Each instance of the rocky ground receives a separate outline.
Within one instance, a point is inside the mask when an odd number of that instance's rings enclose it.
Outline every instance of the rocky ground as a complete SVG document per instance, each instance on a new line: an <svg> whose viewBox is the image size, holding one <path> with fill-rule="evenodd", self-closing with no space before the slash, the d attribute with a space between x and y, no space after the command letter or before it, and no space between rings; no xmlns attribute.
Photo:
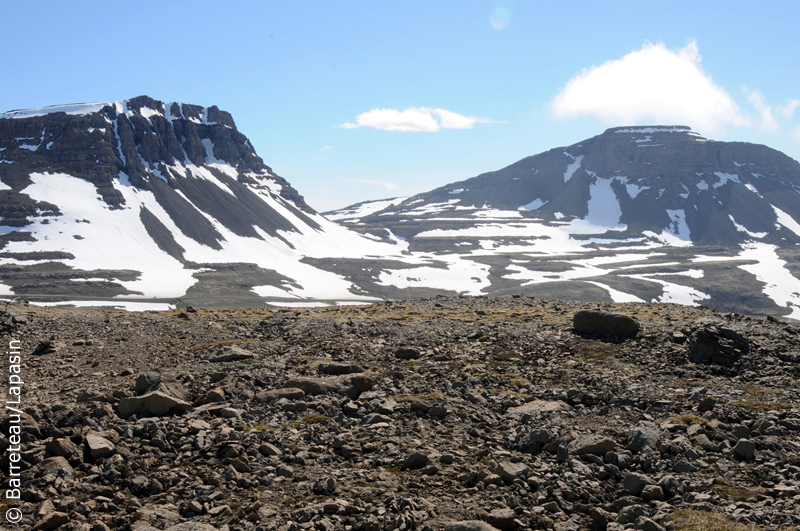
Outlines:
<svg viewBox="0 0 800 531"><path fill-rule="evenodd" d="M331 308L264 310L184 310L136 313L42 308L14 302L0 305L0 330L5 347L12 338L21 341L21 442L15 451L10 410L2 418L3 490L7 489L10 460L22 457L21 501L3 499L0 511L20 507L24 520L3 529L66 530L332 530L639 529L789 529L800 524L800 414L796 381L800 371L800 326L677 305L576 303L523 297L473 298L457 297ZM617 312L637 321L592 319L573 329L574 313L585 308Z"/></svg>

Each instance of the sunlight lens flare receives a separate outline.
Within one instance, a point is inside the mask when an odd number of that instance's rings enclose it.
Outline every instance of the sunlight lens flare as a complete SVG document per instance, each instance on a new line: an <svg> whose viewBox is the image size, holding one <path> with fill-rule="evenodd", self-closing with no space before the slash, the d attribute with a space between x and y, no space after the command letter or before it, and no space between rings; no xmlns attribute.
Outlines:
<svg viewBox="0 0 800 531"><path fill-rule="evenodd" d="M509 24L511 15L508 9L502 7L498 7L493 10L490 16L490 23L495 29L500 30L505 29Z"/></svg>

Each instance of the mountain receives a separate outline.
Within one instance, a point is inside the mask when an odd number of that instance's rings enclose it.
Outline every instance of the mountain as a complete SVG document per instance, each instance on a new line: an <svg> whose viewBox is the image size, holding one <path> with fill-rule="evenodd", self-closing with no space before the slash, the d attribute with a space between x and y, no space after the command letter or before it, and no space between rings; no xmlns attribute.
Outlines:
<svg viewBox="0 0 800 531"><path fill-rule="evenodd" d="M471 276L481 293L514 293L586 300L649 301L712 305L732 311L800 317L800 288L797 247L800 243L800 163L782 153L762 145L712 141L683 126L618 127L568 147L554 149L521 160L505 168L410 197L382 203L364 203L325 215L365 234L387 241L403 240L411 255L425 255L454 265L452 280L459 269ZM444 287L448 282L432 281L427 270L415 268L383 274L376 284L390 282L408 287Z"/></svg>
<svg viewBox="0 0 800 531"><path fill-rule="evenodd" d="M7 112L0 117L0 294L25 297L35 300L88 301L107 299L133 301L201 302L205 305L239 306L263 303L263 297L296 301L300 299L371 300L340 276L302 263L303 258L384 256L394 248L365 238L325 219L305 203L302 196L258 157L248 139L238 131L230 114L217 108L158 101L143 95L126 101L71 105Z"/></svg>

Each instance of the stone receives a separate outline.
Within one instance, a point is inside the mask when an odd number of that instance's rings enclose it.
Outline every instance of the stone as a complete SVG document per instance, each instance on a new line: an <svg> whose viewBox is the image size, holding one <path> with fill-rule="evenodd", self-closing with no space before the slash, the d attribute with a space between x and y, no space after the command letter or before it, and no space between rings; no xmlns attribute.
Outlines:
<svg viewBox="0 0 800 531"><path fill-rule="evenodd" d="M401 469L418 469L422 468L426 465L430 458L426 454L419 452L414 452L406 457L402 465Z"/></svg>
<svg viewBox="0 0 800 531"><path fill-rule="evenodd" d="M346 374L361 373L362 369L358 365L338 362L333 362L329 363L323 363L319 365L318 369L321 374L330 375L341 375Z"/></svg>
<svg viewBox="0 0 800 531"><path fill-rule="evenodd" d="M635 522L638 518L646 515L646 511L644 507L640 505L632 505L624 507L620 510L617 517L616 522L622 524L627 524Z"/></svg>
<svg viewBox="0 0 800 531"><path fill-rule="evenodd" d="M500 461L494 471L494 473L500 476L506 484L512 483L515 479L519 479L525 481L531 472L531 468L523 463L515 463L508 461Z"/></svg>
<svg viewBox="0 0 800 531"><path fill-rule="evenodd" d="M532 400L522 405L508 408L505 414L510 417L519 418L525 415L533 416L541 413L545 413L572 409L566 402L560 401Z"/></svg>
<svg viewBox="0 0 800 531"><path fill-rule="evenodd" d="M678 494L682 492L682 487L679 481L675 477L670 475L666 475L659 480L657 485L661 488L664 495L667 500Z"/></svg>
<svg viewBox="0 0 800 531"><path fill-rule="evenodd" d="M193 408L192 404L163 393L159 391L154 391L141 396L125 398L121 400L118 407L120 417L126 418L134 414L142 412L154 415L164 415L170 413L175 413L192 410Z"/></svg>
<svg viewBox="0 0 800 531"><path fill-rule="evenodd" d="M279 400L283 398L290 400L300 400L304 399L306 395L305 390L298 388L287 387L283 388L275 389L260 392L256 394L256 399L260 401L265 401L270 402Z"/></svg>
<svg viewBox="0 0 800 531"><path fill-rule="evenodd" d="M94 459L109 457L115 453L115 444L101 436L89 434L85 437L85 444L90 453L91 457Z"/></svg>
<svg viewBox="0 0 800 531"><path fill-rule="evenodd" d="M498 508L493 510L486 516L486 520L490 525L502 530L509 530L515 528L515 520L516 514L511 508Z"/></svg>
<svg viewBox="0 0 800 531"><path fill-rule="evenodd" d="M352 399L356 399L361 393L371 390L374 384L374 380L370 377L363 374L352 374L319 378L301 377L288 380L281 386L285 388L297 388L301 389L308 395L333 394L340 394L345 395Z"/></svg>
<svg viewBox="0 0 800 531"><path fill-rule="evenodd" d="M135 391L137 395L143 395L152 392L157 391L183 401L187 400L188 394L182 383L171 373L162 373L150 371L141 374L137 379L135 385Z"/></svg>
<svg viewBox="0 0 800 531"><path fill-rule="evenodd" d="M37 465L37 476L44 476L50 474L60 477L74 474L73 468L65 458L60 456L56 456L46 459Z"/></svg>
<svg viewBox="0 0 800 531"><path fill-rule="evenodd" d="M187 521L189 522L184 522L168 527L163 531L218 531L217 528L209 524L201 522L197 522Z"/></svg>
<svg viewBox="0 0 800 531"><path fill-rule="evenodd" d="M657 485L646 485L642 490L641 494L641 498L645 501L663 501L665 497L664 493L661 487Z"/></svg>
<svg viewBox="0 0 800 531"><path fill-rule="evenodd" d="M240 347L234 345L229 347L225 347L222 352L208 359L210 362L215 363L230 362L234 361L251 360L258 358L254 353Z"/></svg>
<svg viewBox="0 0 800 531"><path fill-rule="evenodd" d="M624 477L623 484L626 489L636 496L640 496L644 488L649 485L653 485L656 483L648 476L637 472L633 472Z"/></svg>
<svg viewBox="0 0 800 531"><path fill-rule="evenodd" d="M31 527L31 531L52 531L69 522L69 515L66 513L56 511L48 514L39 520Z"/></svg>
<svg viewBox="0 0 800 531"><path fill-rule="evenodd" d="M673 467L674 471L679 474L690 473L697 471L697 467L687 461L682 459L675 463Z"/></svg>
<svg viewBox="0 0 800 531"><path fill-rule="evenodd" d="M658 449L661 442L661 437L660 430L651 421L640 421L631 434L628 440L627 445L628 450L634 453L638 453L648 448Z"/></svg>
<svg viewBox="0 0 800 531"><path fill-rule="evenodd" d="M755 442L749 439L743 438L738 440L738 441L734 448L734 451L737 456L745 460L751 460L754 458L755 448Z"/></svg>
<svg viewBox="0 0 800 531"><path fill-rule="evenodd" d="M573 317L573 328L576 333L597 336L625 338L629 338L635 336L638 332L640 328L638 322L631 318L622 314L593 310L578 310Z"/></svg>
<svg viewBox="0 0 800 531"><path fill-rule="evenodd" d="M569 443L566 448L567 455L577 455L592 454L602 456L616 448L616 442L612 439L608 437L597 435L582 435Z"/></svg>
<svg viewBox="0 0 800 531"><path fill-rule="evenodd" d="M467 521L458 521L447 523L445 526L445 531L499 531L497 528L484 521L476 520L469 520Z"/></svg>
<svg viewBox="0 0 800 531"><path fill-rule="evenodd" d="M532 431L528 432L521 436L517 442L517 447L520 451L527 452L534 454L541 452L544 447L552 440L552 434L545 429L537 429Z"/></svg>
<svg viewBox="0 0 800 531"><path fill-rule="evenodd" d="M395 353L395 357L399 359L406 360L413 360L418 359L422 356L418 349L410 348L399 348Z"/></svg>
<svg viewBox="0 0 800 531"><path fill-rule="evenodd" d="M46 443L45 448L46 452L54 456L60 456L69 459L79 455L79 449L69 438L57 438Z"/></svg>

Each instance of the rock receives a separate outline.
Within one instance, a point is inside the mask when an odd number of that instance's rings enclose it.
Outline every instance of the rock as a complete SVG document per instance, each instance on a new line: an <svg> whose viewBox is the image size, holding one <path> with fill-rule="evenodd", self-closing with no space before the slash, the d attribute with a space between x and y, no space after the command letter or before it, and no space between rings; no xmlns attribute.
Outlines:
<svg viewBox="0 0 800 531"><path fill-rule="evenodd" d="M552 435L545 429L537 429L526 433L519 438L517 442L517 447L520 451L527 452L534 454L541 452L545 445L547 445L552 439Z"/></svg>
<svg viewBox="0 0 800 531"><path fill-rule="evenodd" d="M738 440L738 441L734 448L734 451L736 455L745 460L752 460L754 457L755 448L755 444L752 440L743 438Z"/></svg>
<svg viewBox="0 0 800 531"><path fill-rule="evenodd" d="M301 400L305 398L306 394L303 389L297 388L288 387L284 388L275 389L259 392L256 396L257 400L269 402L279 400L283 398L290 400Z"/></svg>
<svg viewBox="0 0 800 531"><path fill-rule="evenodd" d="M208 359L211 363L216 363L237 361L257 359L257 356L253 353L240 347L234 345L229 347L225 347L222 352Z"/></svg>
<svg viewBox="0 0 800 531"><path fill-rule="evenodd" d="M681 493L682 487L679 481L674 477L670 475L666 475L659 480L658 485L662 490L664 494L665 498L669 499L676 495Z"/></svg>
<svg viewBox="0 0 800 531"><path fill-rule="evenodd" d="M142 374L137 378L135 386L135 391L138 396L157 391L183 401L187 400L188 394L182 383L171 373L146 372Z"/></svg>
<svg viewBox="0 0 800 531"><path fill-rule="evenodd" d="M374 384L372 377L361 374L333 376L325 378L311 378L307 377L293 378L286 381L282 386L285 388L297 388L301 389L308 395L331 394L340 394L345 395L352 399L356 399L362 393L371 389Z"/></svg>
<svg viewBox="0 0 800 531"><path fill-rule="evenodd" d="M85 442L86 446L89 451L92 458L95 459L109 457L115 453L115 446L111 441L99 436L90 434L85 437Z"/></svg>
<svg viewBox="0 0 800 531"><path fill-rule="evenodd" d="M646 515L646 511L644 507L640 505L631 505L621 509L618 514L616 522L622 524L627 524L635 522L637 519Z"/></svg>
<svg viewBox="0 0 800 531"><path fill-rule="evenodd" d="M48 514L36 522L31 529L31 531L52 531L69 522L69 514L55 511Z"/></svg>
<svg viewBox="0 0 800 531"><path fill-rule="evenodd" d="M218 531L216 527L206 523L189 521L190 522L184 522L167 528L163 531Z"/></svg>
<svg viewBox="0 0 800 531"><path fill-rule="evenodd" d="M497 528L484 521L474 520L470 520L468 521L458 521L447 523L445 526L445 531L499 531Z"/></svg>
<svg viewBox="0 0 800 531"><path fill-rule="evenodd" d="M508 408L505 414L510 417L519 418L526 414L531 416L542 413L566 410L572 409L567 403L560 401L532 400L522 405Z"/></svg>
<svg viewBox="0 0 800 531"><path fill-rule="evenodd" d="M428 463L429 459L427 455L420 452L414 452L406 457L402 465L401 469L419 469L424 467Z"/></svg>
<svg viewBox="0 0 800 531"><path fill-rule="evenodd" d="M522 463L514 463L507 461L500 461L493 472L501 477L505 483L510 484L516 479L520 479L525 481L530 474L531 470L530 467Z"/></svg>
<svg viewBox="0 0 800 531"><path fill-rule="evenodd" d="M696 472L697 467L685 460L680 460L674 464L673 468L675 472L680 474Z"/></svg>
<svg viewBox="0 0 800 531"><path fill-rule="evenodd" d="M627 448L634 453L638 453L648 448L658 449L661 441L661 435L659 430L651 421L640 421L629 437L627 444Z"/></svg>
<svg viewBox="0 0 800 531"><path fill-rule="evenodd" d="M330 375L341 375L346 374L361 373L362 369L358 365L338 362L334 362L330 363L326 363L320 364L318 369L321 374Z"/></svg>
<svg viewBox="0 0 800 531"><path fill-rule="evenodd" d="M73 474L74 472L73 468L65 458L60 456L52 457L45 460L36 466L37 472L37 476L44 476L50 474L52 474L58 477L62 477Z"/></svg>
<svg viewBox="0 0 800 531"><path fill-rule="evenodd" d="M644 488L649 485L654 485L655 483L650 477L640 473L634 472L629 474L624 478L623 483L624 487L634 495L636 496L640 496Z"/></svg>
<svg viewBox="0 0 800 531"><path fill-rule="evenodd" d="M641 496L644 501L650 501L654 500L659 501L663 501L665 497L664 493L661 487L657 485L646 485L641 492Z"/></svg>
<svg viewBox="0 0 800 531"><path fill-rule="evenodd" d="M723 327L707 324L702 328L695 331L689 338L689 360L695 363L718 365L728 367L732 366L745 354L749 353L749 344L746 337L738 331Z"/></svg>
<svg viewBox="0 0 800 531"><path fill-rule="evenodd" d="M120 417L126 418L134 414L142 412L154 415L164 415L170 413L174 413L191 410L194 407L189 403L166 394L159 391L155 391L136 397L125 398L121 400L118 407Z"/></svg>
<svg viewBox="0 0 800 531"><path fill-rule="evenodd" d="M57 438L46 443L45 448L46 452L54 456L60 456L70 460L79 455L79 449L72 441L66 438Z"/></svg>
<svg viewBox="0 0 800 531"><path fill-rule="evenodd" d="M666 529L662 526L653 520L646 517L642 516L636 519L634 529L638 531L666 531Z"/></svg>
<svg viewBox="0 0 800 531"><path fill-rule="evenodd" d="M616 442L610 438L598 435L582 435L577 438L568 444L566 448L567 453L565 457L571 455L577 455L592 454L602 456L616 447Z"/></svg>
<svg viewBox="0 0 800 531"><path fill-rule="evenodd" d="M490 525L502 530L509 530L515 528L515 520L516 514L511 508L498 508L493 510L487 515L486 520Z"/></svg>
<svg viewBox="0 0 800 531"><path fill-rule="evenodd" d="M597 336L627 338L635 336L639 330L639 326L638 322L631 318L622 314L606 312L594 310L578 310L573 317L573 328L576 333Z"/></svg>
<svg viewBox="0 0 800 531"><path fill-rule="evenodd" d="M417 349L411 348L399 348L395 353L395 357L399 359L408 360L413 360L421 358L421 353Z"/></svg>

